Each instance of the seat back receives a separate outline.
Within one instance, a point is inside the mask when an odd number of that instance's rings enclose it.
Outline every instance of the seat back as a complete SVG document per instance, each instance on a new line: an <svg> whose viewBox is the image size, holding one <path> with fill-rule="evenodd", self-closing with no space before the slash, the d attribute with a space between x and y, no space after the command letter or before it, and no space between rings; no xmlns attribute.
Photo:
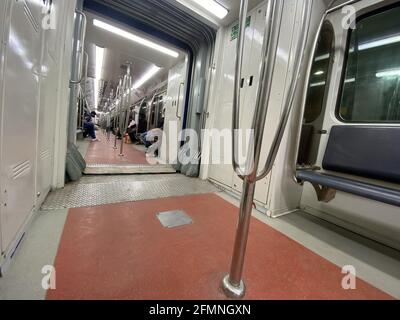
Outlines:
<svg viewBox="0 0 400 320"><path fill-rule="evenodd" d="M382 127L360 126L334 126L331 131L323 162L323 169L338 172L391 182L400 183L400 127Z"/></svg>

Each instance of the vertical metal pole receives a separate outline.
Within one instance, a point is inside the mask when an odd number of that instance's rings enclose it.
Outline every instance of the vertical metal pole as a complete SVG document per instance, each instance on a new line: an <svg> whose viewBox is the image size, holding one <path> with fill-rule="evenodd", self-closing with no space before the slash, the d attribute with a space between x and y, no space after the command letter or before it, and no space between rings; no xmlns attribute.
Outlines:
<svg viewBox="0 0 400 320"><path fill-rule="evenodd" d="M121 95L122 87L122 79L120 79L116 94L116 99L118 100L118 104L116 106L116 111L117 115L114 118L114 129L118 128L117 127L117 125L120 126L119 123L119 117L118 112L121 107L122 99L123 96ZM115 133L114 147L112 148L115 150L117 150L117 134Z"/></svg>
<svg viewBox="0 0 400 320"><path fill-rule="evenodd" d="M271 91L274 68L277 51L283 8L283 0L269 0L267 15L268 22L265 30L263 50L263 57L261 68L259 86L257 90L257 95L255 113L253 118L254 144L253 154L248 154L247 165L247 170L251 169L251 172L245 172L240 176L244 182L239 218L230 273L223 279L222 287L226 295L231 298L242 298L245 294L246 288L242 278L246 250L256 183L270 173L277 154L290 113L297 87L306 45L313 1L304 1L302 15L302 26L301 35L293 61L297 63L294 74L291 80L289 92L284 100L285 105L284 112L279 123L278 130L276 134L265 165L262 171L258 173L263 138ZM241 7L238 53L236 64L235 82L236 84L233 119L233 130L237 130L239 126L240 98L240 93L238 82L241 76L241 58L243 51L242 39L244 27L243 20L247 13L247 0L242 0ZM234 133L233 138L234 151L233 156L233 163L235 171L240 173L240 167L236 160L236 144L237 138Z"/></svg>
<svg viewBox="0 0 400 320"><path fill-rule="evenodd" d="M115 134L114 145L113 149L116 150L117 148L117 135L115 131ZM117 127L118 121L116 116L114 119L114 131Z"/></svg>
<svg viewBox="0 0 400 320"><path fill-rule="evenodd" d="M123 152L124 146L124 132L123 134L121 123L120 125L120 129L121 139L120 148L120 152L119 156L122 157L124 156Z"/></svg>
<svg viewBox="0 0 400 320"><path fill-rule="evenodd" d="M256 182L252 182L245 178L243 189L243 196L241 200L239 219L235 242L233 257L232 257L230 274L223 279L223 289L228 296L234 298L240 298L244 296L246 288L242 278L247 243L250 224L251 219Z"/></svg>
<svg viewBox="0 0 400 320"><path fill-rule="evenodd" d="M132 88L131 89L132 84L131 77L131 66L132 65L128 64L127 73L124 79L123 88L124 95L126 95L125 98L123 105L124 105L124 111L123 109L120 126L121 137L122 136L121 142L120 157L124 156L123 152L124 144L124 139L129 123L129 116L131 96Z"/></svg>
<svg viewBox="0 0 400 320"><path fill-rule="evenodd" d="M268 102L272 81L276 51L275 42L271 40L278 38L273 36L279 32L274 33L272 26L278 16L276 13L276 4L281 2L278 0L270 0L268 3L265 26L263 50L263 57L261 63L259 84L257 90L257 96L255 110L253 118L252 128L254 132L254 139L249 149L245 170L243 170L237 160L237 154L238 150L237 145L237 132L240 126L240 87L244 46L244 40L247 16L248 0L241 0L239 34L238 38L235 77L235 89L234 94L232 127L233 131L233 166L235 171L244 182L238 223L233 254L231 264L230 274L225 277L222 282L222 288L228 297L240 299L245 295L246 288L242 278L248 236L257 177L257 172L259 163L265 124L265 119L261 119L262 111L266 112L265 105L261 103L263 96Z"/></svg>

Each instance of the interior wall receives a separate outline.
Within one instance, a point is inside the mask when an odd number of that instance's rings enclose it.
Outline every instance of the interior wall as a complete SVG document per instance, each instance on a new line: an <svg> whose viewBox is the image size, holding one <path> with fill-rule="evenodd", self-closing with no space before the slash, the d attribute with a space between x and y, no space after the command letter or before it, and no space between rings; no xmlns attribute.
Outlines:
<svg viewBox="0 0 400 320"><path fill-rule="evenodd" d="M1 171L0 183L3 191L0 197L1 202L0 221L1 248L0 267L1 269L9 254L18 243L30 221L51 188L63 186L66 148L66 135L68 108L69 82L70 77L72 25L74 20L75 1L53 0L50 14L44 6L50 3L31 0L20 2L9 0L2 2L0 6L2 17L0 26L1 38L0 81L1 85L0 142Z"/></svg>

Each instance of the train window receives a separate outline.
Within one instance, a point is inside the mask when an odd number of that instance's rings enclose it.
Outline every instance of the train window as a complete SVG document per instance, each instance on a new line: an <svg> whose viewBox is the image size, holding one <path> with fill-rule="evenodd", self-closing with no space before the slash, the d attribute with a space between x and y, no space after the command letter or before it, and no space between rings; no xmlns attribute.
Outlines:
<svg viewBox="0 0 400 320"><path fill-rule="evenodd" d="M321 31L311 72L311 74L307 96L304 118L306 123L311 123L317 120L320 116L324 108L325 92L332 59L331 60L334 40L334 34L332 26L327 22L323 27Z"/></svg>
<svg viewBox="0 0 400 320"><path fill-rule="evenodd" d="M359 19L356 25L356 29L351 32L347 53L347 63L342 82L342 90L338 113L339 118L346 122L357 122L396 123L400 122L400 26L399 22L400 6Z"/></svg>
<svg viewBox="0 0 400 320"><path fill-rule="evenodd" d="M334 32L330 23L326 22L321 30L314 58L309 82L304 114L304 123L302 128L301 137L298 154L298 165L303 166L312 166L316 163L318 154L318 147L321 137L320 132L322 132L324 115L325 115L326 90L333 59L334 39Z"/></svg>

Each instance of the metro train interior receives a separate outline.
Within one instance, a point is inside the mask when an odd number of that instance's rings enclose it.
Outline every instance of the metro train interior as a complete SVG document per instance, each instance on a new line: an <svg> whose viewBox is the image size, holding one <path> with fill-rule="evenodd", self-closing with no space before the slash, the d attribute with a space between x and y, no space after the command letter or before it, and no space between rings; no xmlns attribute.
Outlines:
<svg viewBox="0 0 400 320"><path fill-rule="evenodd" d="M400 300L400 0L4 0L0 2L0 255L0 300Z"/></svg>

